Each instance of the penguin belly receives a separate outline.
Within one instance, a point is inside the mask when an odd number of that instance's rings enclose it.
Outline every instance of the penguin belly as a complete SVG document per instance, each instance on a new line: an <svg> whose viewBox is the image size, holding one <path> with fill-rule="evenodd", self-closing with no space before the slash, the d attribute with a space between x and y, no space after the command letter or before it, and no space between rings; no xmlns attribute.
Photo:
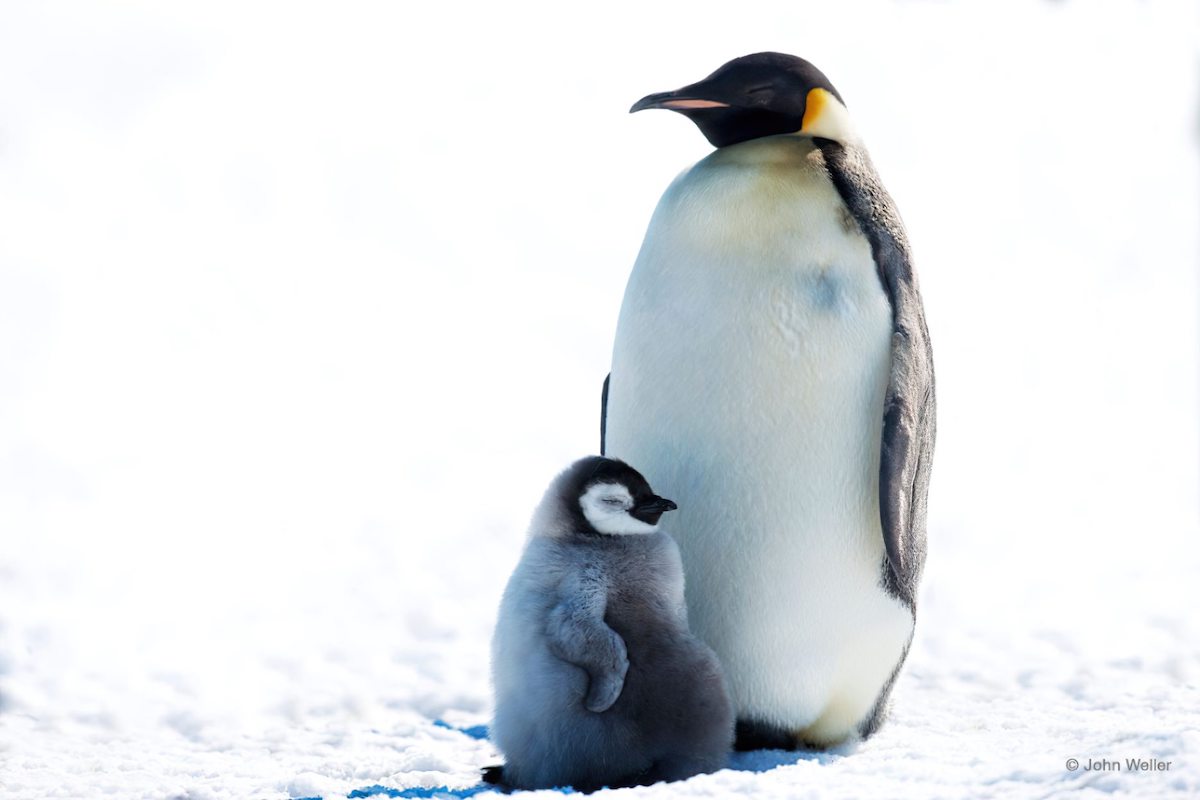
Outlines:
<svg viewBox="0 0 1200 800"><path fill-rule="evenodd" d="M615 342L607 415L608 455L631 462L681 508L663 527L675 536L683 556L690 626L720 657L737 717L784 729L801 742L831 746L853 735L871 713L906 652L914 627L911 610L883 590L884 551L878 495L883 405L890 367L891 309L878 277L869 244L843 204L811 139L779 135L719 149L674 181L657 207L626 290Z"/></svg>

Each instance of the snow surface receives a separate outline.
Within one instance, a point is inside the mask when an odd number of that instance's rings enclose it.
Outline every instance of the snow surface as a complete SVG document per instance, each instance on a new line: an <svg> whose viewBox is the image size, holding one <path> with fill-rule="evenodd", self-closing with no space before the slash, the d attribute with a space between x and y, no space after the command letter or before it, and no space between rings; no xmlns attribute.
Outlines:
<svg viewBox="0 0 1200 800"><path fill-rule="evenodd" d="M938 362L940 426L918 634L887 725L871 742L829 753L739 755L729 771L603 797L1155 797L1200 795L1200 398L1199 18L1194 3L891 3L855 4L408 5L4 3L0 17L0 798L265 798L467 794L496 752L480 734L489 717L487 646L499 593L518 555L528 515L554 472L597 446L597 403L622 290L654 202L674 174L706 153L706 142L676 114L625 115L636 98L696 80L730 57L766 48L799 53L826 70L843 95L907 221L916 252ZM1068 771L1067 758L1170 760L1168 771Z"/></svg>

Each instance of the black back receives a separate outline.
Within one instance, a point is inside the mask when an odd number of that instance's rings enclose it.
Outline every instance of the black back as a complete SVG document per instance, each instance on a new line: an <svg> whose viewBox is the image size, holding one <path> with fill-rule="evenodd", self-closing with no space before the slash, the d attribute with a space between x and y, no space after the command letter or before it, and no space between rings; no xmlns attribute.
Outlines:
<svg viewBox="0 0 1200 800"><path fill-rule="evenodd" d="M885 402L880 469L880 513L887 558L882 579L887 590L915 611L915 597L926 554L927 499L936 429L935 381L931 345L905 232L897 209L879 179L865 151L826 139L816 139L832 182L869 241L880 280L893 310L892 361Z"/></svg>
<svg viewBox="0 0 1200 800"><path fill-rule="evenodd" d="M611 377L611 372L605 379L603 383L601 401L600 436L600 455L606 455L607 414L607 408L609 388Z"/></svg>

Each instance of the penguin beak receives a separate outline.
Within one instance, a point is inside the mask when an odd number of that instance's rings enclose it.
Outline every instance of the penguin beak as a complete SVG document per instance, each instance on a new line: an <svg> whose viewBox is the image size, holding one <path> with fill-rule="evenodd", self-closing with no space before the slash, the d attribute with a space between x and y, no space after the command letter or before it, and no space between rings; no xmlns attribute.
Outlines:
<svg viewBox="0 0 1200 800"><path fill-rule="evenodd" d="M630 109L630 114L647 109L660 108L678 111L685 111L729 107L728 103L705 98L702 93L694 91L699 85L695 84L675 91L658 93L649 95L636 102Z"/></svg>
<svg viewBox="0 0 1200 800"><path fill-rule="evenodd" d="M630 515L639 520L651 525L657 524L660 518L666 511L674 510L679 507L672 501L658 496L652 496L636 504L630 511Z"/></svg>

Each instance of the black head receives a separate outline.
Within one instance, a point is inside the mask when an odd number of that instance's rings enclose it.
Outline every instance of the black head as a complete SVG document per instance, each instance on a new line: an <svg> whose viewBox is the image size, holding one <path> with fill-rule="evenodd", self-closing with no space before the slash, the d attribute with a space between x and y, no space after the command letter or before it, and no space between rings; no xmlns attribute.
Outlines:
<svg viewBox="0 0 1200 800"><path fill-rule="evenodd" d="M656 495L640 473L622 461L598 456L590 456L575 462L564 474L560 487L562 499L575 524L574 529L598 534L621 535L653 532L662 514L677 508L676 503Z"/></svg>
<svg viewBox="0 0 1200 800"><path fill-rule="evenodd" d="M691 119L714 146L721 147L767 136L792 133L802 133L841 140L846 121L844 104L840 95L821 71L804 59L782 53L765 52L740 57L725 64L703 80L674 91L649 95L633 105L630 113L655 107L677 111Z"/></svg>

